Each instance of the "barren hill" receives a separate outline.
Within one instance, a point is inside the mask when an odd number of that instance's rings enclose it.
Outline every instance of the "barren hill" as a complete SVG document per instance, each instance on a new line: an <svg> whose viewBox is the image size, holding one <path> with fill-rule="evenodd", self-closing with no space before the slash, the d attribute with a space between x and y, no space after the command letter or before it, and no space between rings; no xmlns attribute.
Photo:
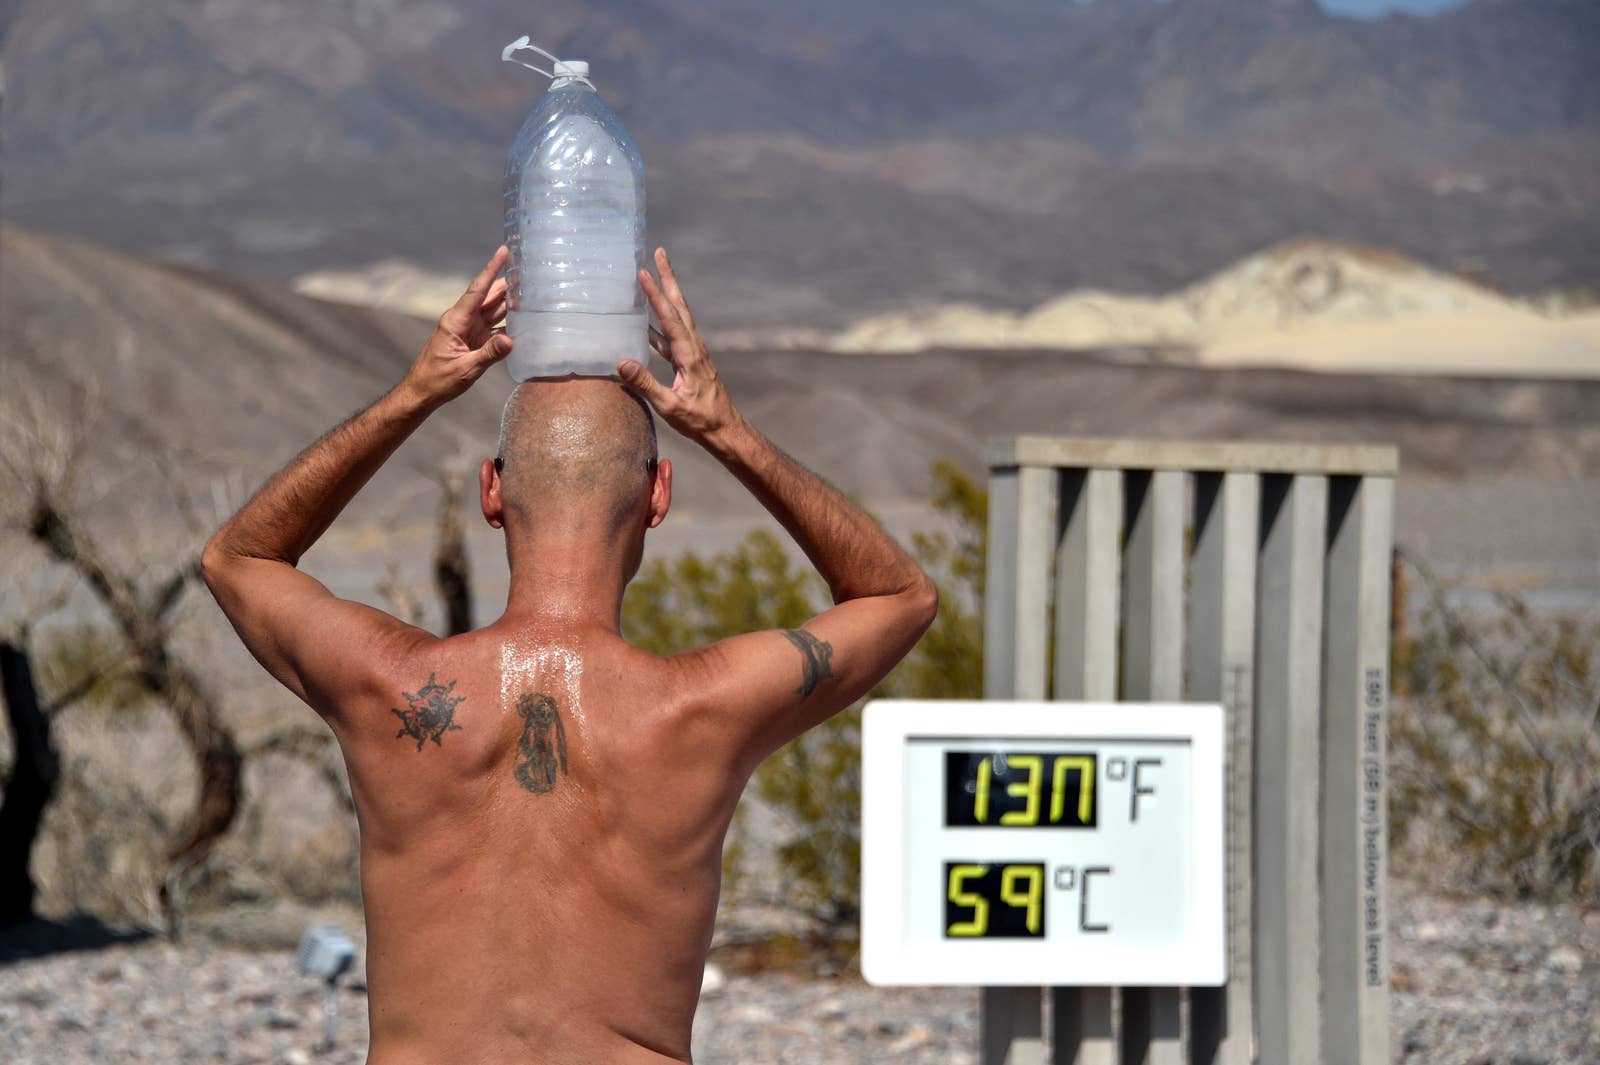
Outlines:
<svg viewBox="0 0 1600 1065"><path fill-rule="evenodd" d="M726 352L718 362L741 407L782 446L864 499L900 529L926 524L929 464L950 457L977 475L984 438L1019 432L1150 437L1394 442L1402 447L1402 531L1476 567L1512 551L1517 566L1599 584L1592 559L1600 557L1600 381L1328 376L1273 370L1224 370L1162 365L1138 349L1085 353L942 351L874 358L809 351ZM30 391L58 404L64 382L94 382L104 408L93 428L88 476L102 512L120 522L129 540L171 537L180 524L169 502L174 484L205 505L251 487L318 434L396 381L428 329L420 320L318 301L258 283L176 269L76 242L7 228L0 231L0 342L7 390ZM404 551L420 563L432 536L436 469L490 455L508 380L497 371L429 424L362 495L319 556L348 559L353 567L329 574L348 593L371 596L385 558ZM663 452L679 466L673 515L654 544L659 551L725 543L762 516L727 473L666 430ZM485 532L473 542L485 582L499 580L494 539ZM725 311L702 301L699 316L713 327Z"/></svg>

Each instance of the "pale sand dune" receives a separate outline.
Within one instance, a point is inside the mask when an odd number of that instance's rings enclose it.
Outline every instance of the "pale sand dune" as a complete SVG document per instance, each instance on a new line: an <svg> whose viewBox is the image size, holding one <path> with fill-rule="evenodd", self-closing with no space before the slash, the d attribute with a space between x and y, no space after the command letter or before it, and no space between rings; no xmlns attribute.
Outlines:
<svg viewBox="0 0 1600 1065"><path fill-rule="evenodd" d="M1600 377L1600 311L1553 319L1488 311L1415 315L1390 321L1340 322L1292 332L1245 333L1225 336L1199 350L1199 362L1209 366L1290 366L1305 370L1407 373L1441 373L1500 376Z"/></svg>
<svg viewBox="0 0 1600 1065"><path fill-rule="evenodd" d="M727 350L817 347L853 354L905 354L937 348L1064 350L1155 347L1208 366L1275 366L1319 371L1600 378L1600 311L1565 313L1508 297L1384 251L1300 240L1269 249L1174 294L1157 298L1082 288L1022 313L960 303L874 316L828 338L807 330L713 337ZM293 287L305 295L433 319L455 300L467 279L392 258L355 269L318 271L298 278Z"/></svg>
<svg viewBox="0 0 1600 1065"><path fill-rule="evenodd" d="M1566 312L1518 300L1383 251L1302 240L1269 249L1176 293L1158 298L1081 289L1021 313L961 304L885 314L865 320L830 339L830 349L848 353L906 353L936 348L1041 349L1156 348L1183 353L1205 365L1268 365L1311 370L1568 377L1600 377L1600 311Z"/></svg>
<svg viewBox="0 0 1600 1065"><path fill-rule="evenodd" d="M403 259L387 259L359 268L319 270L296 278L292 286L296 292L328 301L383 309L434 320L458 298L470 280L470 275L456 275L431 271Z"/></svg>

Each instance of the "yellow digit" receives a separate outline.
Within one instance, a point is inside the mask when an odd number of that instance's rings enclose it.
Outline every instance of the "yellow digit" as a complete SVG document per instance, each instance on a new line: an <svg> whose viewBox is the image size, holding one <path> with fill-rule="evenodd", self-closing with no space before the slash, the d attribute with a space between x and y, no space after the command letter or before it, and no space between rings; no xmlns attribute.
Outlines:
<svg viewBox="0 0 1600 1065"><path fill-rule="evenodd" d="M1032 755L1015 755L1008 758L1009 765L1025 769L1028 775L1026 782L1015 782L1007 786L1007 793L1013 796L1026 795L1026 807L1020 811L1009 811L1001 815L1000 823L1004 825L1036 825L1038 821L1040 799L1042 758Z"/></svg>
<svg viewBox="0 0 1600 1065"><path fill-rule="evenodd" d="M964 890L964 881L971 877L983 877L987 872L988 867L983 865L956 865L951 867L947 889L948 899L957 905L970 908L973 912L972 918L967 921L954 923L949 926L947 934L954 937L981 937L987 933L989 901L978 894Z"/></svg>
<svg viewBox="0 0 1600 1065"><path fill-rule="evenodd" d="M980 824L985 823L987 819L989 800L991 758L985 757L979 763L977 774L974 813L975 821Z"/></svg>
<svg viewBox="0 0 1600 1065"><path fill-rule="evenodd" d="M1094 758L1090 756L1060 756L1055 761L1053 777L1053 791L1050 818L1051 823L1059 822L1064 811L1066 773L1071 769L1079 769L1078 823L1084 825L1088 823L1092 809Z"/></svg>
<svg viewBox="0 0 1600 1065"><path fill-rule="evenodd" d="M1030 933L1038 933L1041 919L1043 874L1039 866L1007 866L1002 871L1001 899L1013 907L1026 907L1026 927ZM1027 879L1027 890L1019 895L1015 890L1014 885L1018 879Z"/></svg>

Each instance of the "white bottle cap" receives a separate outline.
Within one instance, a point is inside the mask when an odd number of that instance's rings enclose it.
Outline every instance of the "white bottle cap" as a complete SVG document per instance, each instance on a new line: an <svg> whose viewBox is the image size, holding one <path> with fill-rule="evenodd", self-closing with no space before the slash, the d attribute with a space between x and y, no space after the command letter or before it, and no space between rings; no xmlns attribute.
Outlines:
<svg viewBox="0 0 1600 1065"><path fill-rule="evenodd" d="M587 61L575 60L564 60L554 63L553 68L554 77L559 79L564 77L587 78L589 71L589 65Z"/></svg>

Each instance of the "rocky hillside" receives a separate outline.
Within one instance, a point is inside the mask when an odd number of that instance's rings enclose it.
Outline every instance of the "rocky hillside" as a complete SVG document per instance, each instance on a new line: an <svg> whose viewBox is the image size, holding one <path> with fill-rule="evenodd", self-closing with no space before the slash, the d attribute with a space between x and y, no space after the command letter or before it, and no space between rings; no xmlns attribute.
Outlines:
<svg viewBox="0 0 1600 1065"><path fill-rule="evenodd" d="M934 352L869 358L824 351L729 350L718 361L740 399L772 436L871 501L920 499L929 462L943 455L976 469L985 437L1020 432L1216 437L1400 442L1409 470L1442 474L1512 472L1593 476L1600 472L1593 417L1600 384L1349 377L1334 385L1317 375L1268 370L1238 371L1169 364L1170 351L1118 340L1075 355L1026 346L995 353L948 344ZM11 381L50 400L72 383L92 385L100 397L107 454L127 458L130 444L199 472L276 462L397 380L429 329L424 319L308 298L270 285L155 263L89 244L7 227L0 230L0 345ZM446 457L454 448L491 448L508 382L497 371L449 408L402 455ZM1193 321L1227 321L1228 297L1261 273L1261 264L1248 264L1199 290ZM720 488L704 498L680 475L685 501L717 513L729 501ZM727 312L710 302L698 308L708 331L715 333ZM1485 299L1464 285L1443 298ZM1497 426L1492 443L1478 432L1487 423ZM708 463L706 481L727 480ZM700 456L679 453L699 473Z"/></svg>

